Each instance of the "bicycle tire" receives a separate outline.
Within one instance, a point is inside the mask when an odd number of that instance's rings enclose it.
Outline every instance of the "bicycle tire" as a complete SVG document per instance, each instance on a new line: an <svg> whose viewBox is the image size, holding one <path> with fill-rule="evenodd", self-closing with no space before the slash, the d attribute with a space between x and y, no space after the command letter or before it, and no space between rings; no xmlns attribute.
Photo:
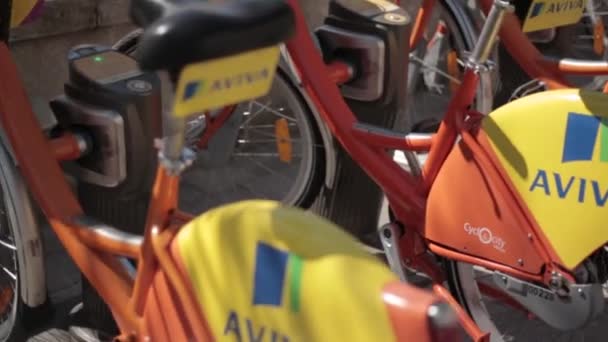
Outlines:
<svg viewBox="0 0 608 342"><path fill-rule="evenodd" d="M13 306L9 319L0 321L0 341L21 341L25 340L27 330L35 328L49 317L51 312L49 302L46 291L42 292L44 296L37 307L29 307L23 300L23 291L40 291L35 288L29 288L32 281L41 282L43 284L35 283L36 287L42 286L46 287L45 283L44 264L41 255L30 255L31 249L26 246L26 242L33 242L32 237L24 234L19 227L24 224L35 224L32 209L22 202L30 200L19 197L29 195L21 187L25 186L21 181L20 176L13 163L5 147L0 144L0 190L2 223L6 224L16 249L14 258L15 268L14 272L16 276L12 302ZM5 241L3 241L3 248L6 248ZM42 253L41 249L36 253ZM3 267L5 273L8 271Z"/></svg>

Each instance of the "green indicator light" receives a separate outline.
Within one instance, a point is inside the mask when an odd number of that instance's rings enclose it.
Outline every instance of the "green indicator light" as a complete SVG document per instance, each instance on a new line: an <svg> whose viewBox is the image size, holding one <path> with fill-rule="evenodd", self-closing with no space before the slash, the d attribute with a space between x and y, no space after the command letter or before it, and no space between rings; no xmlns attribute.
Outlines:
<svg viewBox="0 0 608 342"><path fill-rule="evenodd" d="M101 56L96 56L92 59L96 62L101 62L105 59Z"/></svg>

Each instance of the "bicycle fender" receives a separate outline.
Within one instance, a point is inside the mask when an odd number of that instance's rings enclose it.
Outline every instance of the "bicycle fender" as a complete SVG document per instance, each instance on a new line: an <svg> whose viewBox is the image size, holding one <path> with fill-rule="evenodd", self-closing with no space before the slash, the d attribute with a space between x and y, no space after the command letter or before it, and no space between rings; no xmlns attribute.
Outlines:
<svg viewBox="0 0 608 342"><path fill-rule="evenodd" d="M300 77L295 65L292 60L287 49L284 45L281 45L279 67L284 72L288 79L295 87L306 103L322 136L326 163L325 178L324 183L328 188L332 188L335 176L336 168L336 147L331 132L321 117L314 103L310 97L305 91Z"/></svg>

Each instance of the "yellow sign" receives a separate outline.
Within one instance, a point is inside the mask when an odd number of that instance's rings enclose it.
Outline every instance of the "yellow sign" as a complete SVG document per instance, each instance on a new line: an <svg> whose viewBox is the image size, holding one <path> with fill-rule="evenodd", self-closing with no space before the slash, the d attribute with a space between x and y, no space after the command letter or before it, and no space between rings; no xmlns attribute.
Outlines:
<svg viewBox="0 0 608 342"><path fill-rule="evenodd" d="M11 21L11 28L17 27L22 24L24 20L28 18L28 17L32 12L36 6L41 1L37 0L16 0L18 1L12 0Z"/></svg>
<svg viewBox="0 0 608 342"><path fill-rule="evenodd" d="M209 211L183 227L175 241L179 247L179 254L191 279L193 288L216 341L387 341L396 341L387 309L382 298L382 288L388 283L396 280L395 275L375 257L362 249L352 237L332 223L311 213L270 201L245 201L231 204Z"/></svg>
<svg viewBox="0 0 608 342"><path fill-rule="evenodd" d="M523 32L529 32L573 24L579 21L583 14L586 0L534 0L530 6L522 28Z"/></svg>
<svg viewBox="0 0 608 342"><path fill-rule="evenodd" d="M279 46L270 47L243 53L238 55L192 64L184 68L180 76L175 98L174 115L178 117L185 117L208 110L214 109L263 96L269 91L274 77L279 58Z"/></svg>
<svg viewBox="0 0 608 342"><path fill-rule="evenodd" d="M608 95L574 89L541 92L522 98L499 108L484 120L483 129L490 139L493 148L520 196L524 200L543 232L566 267L573 268L594 251L608 242L608 230L605 225L608 220Z"/></svg>

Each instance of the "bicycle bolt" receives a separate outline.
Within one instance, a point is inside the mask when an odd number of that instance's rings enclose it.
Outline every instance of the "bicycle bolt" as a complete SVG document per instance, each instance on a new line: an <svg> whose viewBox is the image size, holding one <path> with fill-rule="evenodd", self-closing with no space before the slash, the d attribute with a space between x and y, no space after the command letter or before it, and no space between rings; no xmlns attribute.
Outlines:
<svg viewBox="0 0 608 342"><path fill-rule="evenodd" d="M388 13L386 14L385 14L384 18L388 21L396 23L402 23L407 21L407 18L404 16L399 14L393 13Z"/></svg>
<svg viewBox="0 0 608 342"><path fill-rule="evenodd" d="M532 241L533 237L531 233L527 233L529 234L527 236L530 241Z"/></svg>
<svg viewBox="0 0 608 342"><path fill-rule="evenodd" d="M524 263L523 259L518 259L517 261L520 266L524 264Z"/></svg>
<svg viewBox="0 0 608 342"><path fill-rule="evenodd" d="M391 233L390 229L386 228L388 229L384 229L383 234L385 238L390 239L391 237Z"/></svg>

